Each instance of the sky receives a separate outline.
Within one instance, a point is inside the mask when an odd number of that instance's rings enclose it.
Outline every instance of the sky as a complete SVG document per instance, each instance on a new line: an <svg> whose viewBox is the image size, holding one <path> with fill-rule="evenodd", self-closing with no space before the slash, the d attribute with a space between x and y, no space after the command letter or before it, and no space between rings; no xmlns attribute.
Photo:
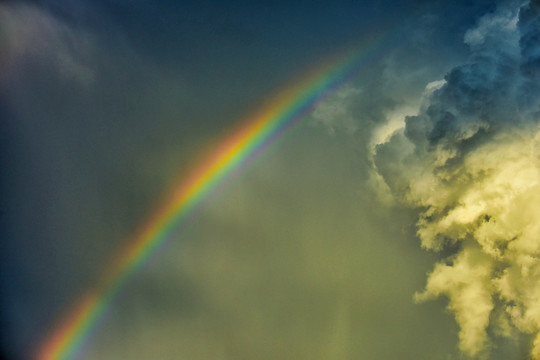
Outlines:
<svg viewBox="0 0 540 360"><path fill-rule="evenodd" d="M367 59L369 41L375 44L368 61L360 61L350 75L306 111L295 128L227 177L173 232L159 251L129 277L73 359L435 359L540 359L540 2L535 0L377 1L130 1L106 0L28 1L0 1L0 119L1 343L2 359L32 359L60 325L64 317L96 283L170 194L231 130L314 71L351 51Z"/></svg>

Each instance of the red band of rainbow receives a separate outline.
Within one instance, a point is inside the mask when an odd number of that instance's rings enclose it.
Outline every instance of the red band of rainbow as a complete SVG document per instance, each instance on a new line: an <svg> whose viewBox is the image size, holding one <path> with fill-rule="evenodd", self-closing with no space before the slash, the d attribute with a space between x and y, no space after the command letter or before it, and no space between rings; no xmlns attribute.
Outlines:
<svg viewBox="0 0 540 360"><path fill-rule="evenodd" d="M245 122L222 141L207 159L194 169L189 176L181 181L168 200L146 223L120 254L111 268L107 271L96 287L80 300L66 318L62 320L45 341L37 354L37 360L66 360L75 358L103 318L107 310L128 279L142 267L170 237L171 232L175 230L193 209L211 194L231 174L250 161L297 125L314 106L357 73L368 69L370 65L382 56L384 48L388 48L385 37L378 35L361 45L357 51L351 51L317 68L291 87L277 96L270 104L248 118Z"/></svg>

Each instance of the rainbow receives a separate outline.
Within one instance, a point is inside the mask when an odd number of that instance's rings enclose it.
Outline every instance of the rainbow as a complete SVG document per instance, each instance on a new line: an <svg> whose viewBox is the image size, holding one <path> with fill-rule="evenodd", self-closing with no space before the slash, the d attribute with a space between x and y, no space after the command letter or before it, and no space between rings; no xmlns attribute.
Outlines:
<svg viewBox="0 0 540 360"><path fill-rule="evenodd" d="M224 138L210 155L185 178L180 181L178 186L170 195L168 199L146 223L119 254L110 268L105 272L98 284L85 295L51 333L42 344L38 351L36 358L40 360L64 360L73 359L81 353L83 348L97 327L103 320L107 311L125 284L167 241L171 235L196 207L212 193L232 174L255 158L271 145L288 133L321 101L360 71L364 71L382 55L384 49L389 47L385 36L379 35L354 48L361 50L347 51L317 67L292 86L278 95L266 106L248 118Z"/></svg>

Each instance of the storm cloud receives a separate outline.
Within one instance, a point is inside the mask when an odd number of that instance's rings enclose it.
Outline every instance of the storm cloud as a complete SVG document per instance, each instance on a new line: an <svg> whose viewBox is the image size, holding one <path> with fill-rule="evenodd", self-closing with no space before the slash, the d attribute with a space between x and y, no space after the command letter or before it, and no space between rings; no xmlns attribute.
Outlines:
<svg viewBox="0 0 540 360"><path fill-rule="evenodd" d="M540 181L540 98L537 87L539 42L532 40L538 37L540 2L531 2L522 6L501 4L496 11L480 18L476 26L465 33L464 39L471 51L470 59L464 64L453 68L436 87L427 93L418 114L404 118L404 125L387 141L376 146L374 160L376 170L397 200L418 210L417 233L423 248L445 254L429 275L425 290L416 294L415 299L420 302L441 296L448 298L448 309L453 312L461 330L459 335L461 351L471 356L488 356L491 334L496 337L514 337L517 331L532 335L531 358L540 359L539 287L540 283L539 251Z"/></svg>

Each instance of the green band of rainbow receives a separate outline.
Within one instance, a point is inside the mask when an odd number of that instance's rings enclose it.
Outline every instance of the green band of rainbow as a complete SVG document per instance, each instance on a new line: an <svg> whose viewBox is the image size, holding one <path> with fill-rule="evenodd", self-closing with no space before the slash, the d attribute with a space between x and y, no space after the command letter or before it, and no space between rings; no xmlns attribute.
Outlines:
<svg viewBox="0 0 540 360"><path fill-rule="evenodd" d="M168 200L147 222L119 255L111 268L107 271L97 286L85 296L51 334L42 345L37 356L41 360L66 360L75 358L89 338L128 279L143 266L170 237L171 232L178 228L181 222L229 176L236 170L250 161L290 130L320 101L359 71L367 69L372 63L381 57L383 48L389 48L385 37L378 35L362 45L359 51L350 52L319 67L282 93L271 103L252 116L222 141L207 159L194 169L191 175L181 181Z"/></svg>

